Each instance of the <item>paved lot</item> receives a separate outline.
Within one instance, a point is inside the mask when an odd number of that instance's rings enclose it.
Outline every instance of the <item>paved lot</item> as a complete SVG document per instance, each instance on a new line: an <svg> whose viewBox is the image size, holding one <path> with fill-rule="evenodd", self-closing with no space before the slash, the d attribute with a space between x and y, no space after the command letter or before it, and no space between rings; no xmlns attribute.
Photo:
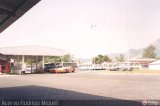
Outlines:
<svg viewBox="0 0 160 106"><path fill-rule="evenodd" d="M160 94L159 96L160 88L160 75L148 75L139 74L141 75L121 74L103 74L99 72L75 72L77 73L59 74L39 74L17 75L0 75L0 100L42 100L40 99L49 100L131 100L135 101L142 100L160 100Z"/></svg>

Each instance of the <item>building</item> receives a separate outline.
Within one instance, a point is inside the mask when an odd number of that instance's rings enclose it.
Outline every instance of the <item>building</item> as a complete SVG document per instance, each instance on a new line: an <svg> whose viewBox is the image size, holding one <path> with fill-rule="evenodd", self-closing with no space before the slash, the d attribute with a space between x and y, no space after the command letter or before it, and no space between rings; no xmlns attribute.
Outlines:
<svg viewBox="0 0 160 106"><path fill-rule="evenodd" d="M30 68L32 73L39 72L43 70L44 68L44 61L45 57L52 56L62 56L68 54L69 54L69 52L64 50L52 48L41 46L33 45L35 46L24 46L10 47L6 47L0 48L0 64L2 68L2 71L6 73L20 74L24 72L28 68Z"/></svg>
<svg viewBox="0 0 160 106"><path fill-rule="evenodd" d="M1 54L0 55L0 73L9 73L9 63L6 58L6 57Z"/></svg>
<svg viewBox="0 0 160 106"><path fill-rule="evenodd" d="M41 0L0 0L0 33L2 32L8 27L12 24L22 16L34 6ZM11 61L8 59L12 57L16 57L18 56L12 55L5 55L5 50L4 52L2 48L0 54L0 73L3 72L8 73L10 70L10 64L11 66L10 62L11 62L13 61ZM18 55L19 58L20 56L21 58L22 60L24 56L22 55ZM8 50L7 48L6 51ZM2 55L1 53L2 51ZM16 60L15 62L17 62ZM13 63L12 65L14 65ZM13 62L14 63L14 60Z"/></svg>
<svg viewBox="0 0 160 106"><path fill-rule="evenodd" d="M151 63L157 59L153 59L147 58L149 59L131 59L128 61L132 62L136 62L140 63L141 67L144 68L148 68L150 63Z"/></svg>
<svg viewBox="0 0 160 106"><path fill-rule="evenodd" d="M160 60L157 60L149 64L149 69L152 70L160 70Z"/></svg>

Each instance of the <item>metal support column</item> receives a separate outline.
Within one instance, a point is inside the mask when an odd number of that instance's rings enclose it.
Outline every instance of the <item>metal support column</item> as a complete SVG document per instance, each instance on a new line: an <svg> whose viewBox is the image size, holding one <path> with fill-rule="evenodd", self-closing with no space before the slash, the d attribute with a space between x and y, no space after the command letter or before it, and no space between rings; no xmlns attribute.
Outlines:
<svg viewBox="0 0 160 106"><path fill-rule="evenodd" d="M25 57L26 56L22 55L22 69L21 74L22 72L23 71L25 70Z"/></svg>
<svg viewBox="0 0 160 106"><path fill-rule="evenodd" d="M44 68L44 56L42 56L42 71Z"/></svg>

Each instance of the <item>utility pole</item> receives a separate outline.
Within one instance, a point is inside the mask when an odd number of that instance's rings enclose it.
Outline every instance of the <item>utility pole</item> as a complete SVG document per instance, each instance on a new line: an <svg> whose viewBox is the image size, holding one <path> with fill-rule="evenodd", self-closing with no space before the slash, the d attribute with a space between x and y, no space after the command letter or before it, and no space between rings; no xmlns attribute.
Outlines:
<svg viewBox="0 0 160 106"><path fill-rule="evenodd" d="M127 52L128 50L127 57L127 64L129 70L129 57L130 59L129 50L129 40L128 27L128 0L126 0L126 30L127 44Z"/></svg>
<svg viewBox="0 0 160 106"><path fill-rule="evenodd" d="M90 25L91 32L92 31L94 31L95 34L95 30L97 26L97 22L96 24ZM94 70L95 72L95 57L93 57ZM96 40L96 34L95 36L95 42Z"/></svg>

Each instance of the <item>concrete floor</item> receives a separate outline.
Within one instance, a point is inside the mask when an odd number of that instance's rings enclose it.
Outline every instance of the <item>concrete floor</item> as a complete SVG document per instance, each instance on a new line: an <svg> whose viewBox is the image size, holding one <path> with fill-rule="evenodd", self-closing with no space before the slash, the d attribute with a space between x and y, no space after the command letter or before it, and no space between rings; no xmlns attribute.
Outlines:
<svg viewBox="0 0 160 106"><path fill-rule="evenodd" d="M133 104L132 100L135 103L140 103L140 105L143 100L160 100L159 89L160 91L160 75L148 75L141 74L137 75L125 74L112 74L102 73L98 71L94 72L88 72L90 71L86 72L81 72L62 74L38 74L16 75L0 75L0 100L107 100L113 101L116 102L113 100L124 100L122 101L130 100ZM91 101L95 103L94 104L99 102ZM79 104L83 102L81 101L81 102ZM107 103L102 103L105 104Z"/></svg>

